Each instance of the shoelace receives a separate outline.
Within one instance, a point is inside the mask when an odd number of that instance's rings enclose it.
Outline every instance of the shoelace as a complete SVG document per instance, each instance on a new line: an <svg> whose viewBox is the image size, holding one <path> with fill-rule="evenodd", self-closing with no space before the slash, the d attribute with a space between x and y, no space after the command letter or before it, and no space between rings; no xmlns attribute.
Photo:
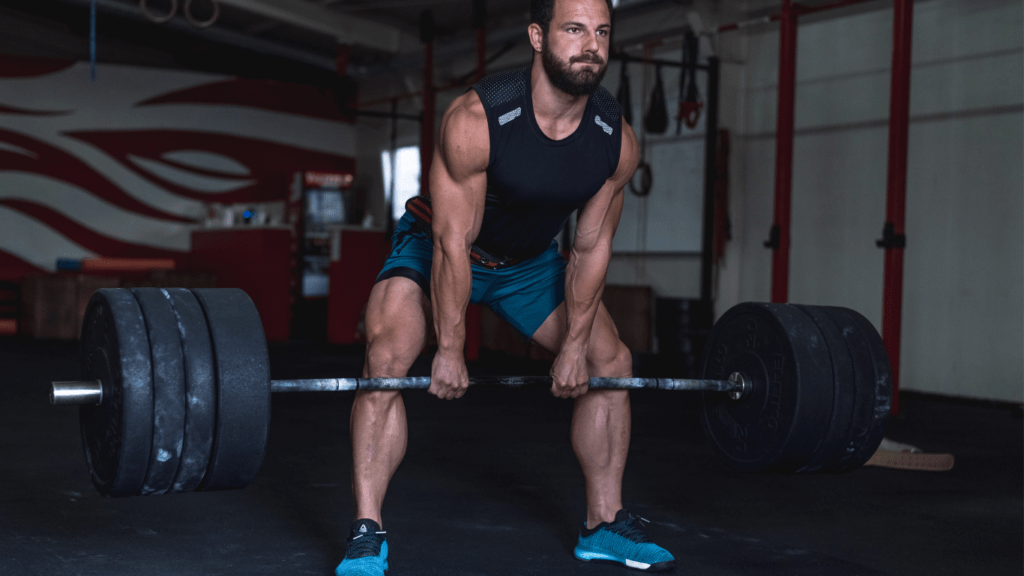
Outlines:
<svg viewBox="0 0 1024 576"><path fill-rule="evenodd" d="M373 537L380 535L385 535L387 531L377 531L370 534L362 534L349 538L349 544L346 557L352 559L370 556L376 556L380 554L380 548L384 538Z"/></svg>
<svg viewBox="0 0 1024 576"><path fill-rule="evenodd" d="M650 542L649 538L644 529L644 524L649 524L649 521L638 516L630 515L628 519L623 522L616 525L612 528L613 532L617 533L634 542L641 543L645 543Z"/></svg>

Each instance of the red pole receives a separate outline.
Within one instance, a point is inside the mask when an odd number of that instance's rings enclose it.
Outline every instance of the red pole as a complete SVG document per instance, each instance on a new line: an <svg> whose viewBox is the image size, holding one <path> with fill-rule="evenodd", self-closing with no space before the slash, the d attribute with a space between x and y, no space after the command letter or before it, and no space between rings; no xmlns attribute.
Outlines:
<svg viewBox="0 0 1024 576"><path fill-rule="evenodd" d="M795 95L797 27L797 15L789 0L783 0L780 31L780 56L776 147L774 221L768 246L773 247L771 302L784 303L788 301L788 279L789 265L791 197Z"/></svg>
<svg viewBox="0 0 1024 576"><path fill-rule="evenodd" d="M474 82L478 82L484 78L486 66L486 12L487 14L486 0L474 0L473 5L473 25L476 30L477 50L477 64Z"/></svg>
<svg viewBox="0 0 1024 576"><path fill-rule="evenodd" d="M909 116L910 75L911 65L913 0L894 0L894 29L891 89L886 221L880 246L885 248L885 272L884 277L882 334L891 365L893 386L892 416L899 416L899 378L904 249L905 245L905 217Z"/></svg>
<svg viewBox="0 0 1024 576"><path fill-rule="evenodd" d="M423 111L421 141L421 195L429 196L429 170L434 151L435 90L433 84L433 42L425 44L424 92L423 97Z"/></svg>
<svg viewBox="0 0 1024 576"><path fill-rule="evenodd" d="M486 29L481 27L476 30L477 42L477 68L474 82L478 82L485 77L486 69Z"/></svg>
<svg viewBox="0 0 1024 576"><path fill-rule="evenodd" d="M343 76L347 74L350 57L350 46L346 44L337 44L336 61L336 73Z"/></svg>
<svg viewBox="0 0 1024 576"><path fill-rule="evenodd" d="M433 58L434 24L432 13L428 10L422 13L420 21L421 29L421 39L424 44L424 54L423 109L421 127L421 166L420 195L429 196L429 171L434 151L434 123L436 110L435 97L435 91L433 81Z"/></svg>

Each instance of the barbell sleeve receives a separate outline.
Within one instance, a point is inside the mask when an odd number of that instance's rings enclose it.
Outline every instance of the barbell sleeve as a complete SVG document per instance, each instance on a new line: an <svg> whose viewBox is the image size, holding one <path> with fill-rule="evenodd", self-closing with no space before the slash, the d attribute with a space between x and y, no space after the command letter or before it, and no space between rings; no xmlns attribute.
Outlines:
<svg viewBox="0 0 1024 576"><path fill-rule="evenodd" d="M271 392L277 393L294 392L339 392L363 390L384 390L427 389L430 385L430 377L404 377L400 378L346 378L275 380L271 381ZM730 392L743 392L743 381L698 379L644 378L605 378L595 377L590 379L589 386L594 389L650 389L684 391ZM51 403L55 405L73 405L100 404L102 400L102 385L100 381L64 381L52 382ZM525 376L521 377L479 377L470 379L470 385L485 385L514 387L543 385L549 387L552 383L551 376Z"/></svg>
<svg viewBox="0 0 1024 576"><path fill-rule="evenodd" d="M76 405L101 404L103 395L103 389L101 380L93 381L67 381L53 382L50 396L51 405Z"/></svg>

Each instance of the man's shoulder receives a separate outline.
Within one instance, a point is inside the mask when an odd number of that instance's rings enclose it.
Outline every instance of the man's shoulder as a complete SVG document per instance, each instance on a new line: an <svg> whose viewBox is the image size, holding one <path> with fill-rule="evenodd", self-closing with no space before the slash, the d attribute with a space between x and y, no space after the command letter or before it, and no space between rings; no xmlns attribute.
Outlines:
<svg viewBox="0 0 1024 576"><path fill-rule="evenodd" d="M591 96L591 101L598 112L602 114L613 122L618 122L622 116L621 107L616 99L607 89L602 86L598 86Z"/></svg>
<svg viewBox="0 0 1024 576"><path fill-rule="evenodd" d="M448 118L447 122L451 124L453 128L459 131L464 130L475 130L482 124L486 131L487 118L485 109L478 95L473 91L469 91L464 94L456 98L451 104L447 113Z"/></svg>
<svg viewBox="0 0 1024 576"><path fill-rule="evenodd" d="M439 145L450 173L466 173L484 171L488 165L489 151L488 120L483 106L474 92L470 91L454 100L446 113L439 138Z"/></svg>
<svg viewBox="0 0 1024 576"><path fill-rule="evenodd" d="M473 86L473 92L477 93L486 108L491 109L502 105L525 96L528 88L528 75L531 67L523 67L496 73L486 77Z"/></svg>

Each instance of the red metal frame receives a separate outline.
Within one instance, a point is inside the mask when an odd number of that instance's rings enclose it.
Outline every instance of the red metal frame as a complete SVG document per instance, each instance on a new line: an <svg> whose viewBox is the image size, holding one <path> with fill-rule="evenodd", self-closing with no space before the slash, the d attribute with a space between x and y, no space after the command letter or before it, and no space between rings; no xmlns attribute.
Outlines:
<svg viewBox="0 0 1024 576"><path fill-rule="evenodd" d="M436 110L435 97L435 91L433 81L433 40L424 44L425 59L424 70L423 109L421 127L421 166L420 193L424 196L429 196L429 174L430 166L434 152L434 123Z"/></svg>
<svg viewBox="0 0 1024 576"><path fill-rule="evenodd" d="M485 27L480 27L476 29L477 49L477 68L474 82L478 82L484 78L486 73L486 41L487 35Z"/></svg>
<svg viewBox="0 0 1024 576"><path fill-rule="evenodd" d="M902 237L905 232L905 215L909 120L909 107L913 12L913 0L895 0L890 112L889 151L887 185L886 224L891 224L896 237ZM883 298L883 321L882 334L892 369L893 391L892 416L898 416L900 411L899 396L899 381L904 249L902 245L891 245L886 247Z"/></svg>
<svg viewBox="0 0 1024 576"><path fill-rule="evenodd" d="M893 389L892 416L900 414L899 385L905 219L909 116L909 101L913 16L913 0L894 0L894 27L890 114L889 152L887 182L886 229L891 229L891 237L886 245L883 296L883 310L882 333L892 370ZM788 270L789 266L792 160L794 116L797 18L802 15L848 6L874 0L844 0L820 6L808 7L783 0L781 12L761 19L720 26L717 31L724 32L762 23L781 21L780 59L776 149L776 168L773 236L777 234L773 255L771 298L773 302L786 302L788 298Z"/></svg>
<svg viewBox="0 0 1024 576"><path fill-rule="evenodd" d="M788 283L789 263L793 139L795 112L797 25L798 13L793 9L790 0L783 0L781 19L780 62L777 119L774 220L773 226L777 231L778 242L773 248L771 301L777 303L788 302Z"/></svg>
<svg viewBox="0 0 1024 576"><path fill-rule="evenodd" d="M348 69L350 58L350 46L346 44L337 44L336 61L336 73L339 75L346 75Z"/></svg>

